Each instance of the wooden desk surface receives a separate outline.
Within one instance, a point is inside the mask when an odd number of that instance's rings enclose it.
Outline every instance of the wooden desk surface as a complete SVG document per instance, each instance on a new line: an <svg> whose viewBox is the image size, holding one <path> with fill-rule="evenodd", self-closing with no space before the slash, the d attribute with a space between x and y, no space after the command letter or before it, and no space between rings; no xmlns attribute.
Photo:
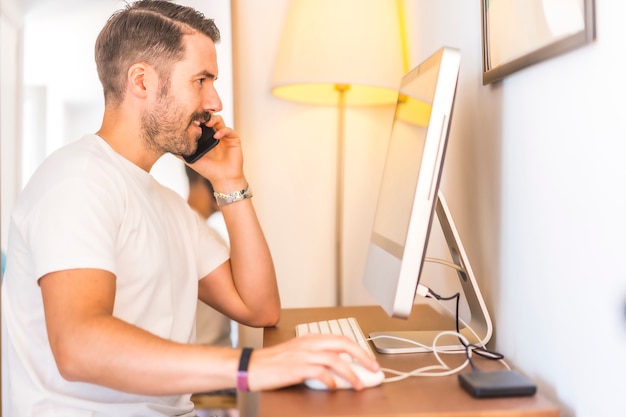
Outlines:
<svg viewBox="0 0 626 417"><path fill-rule="evenodd" d="M407 417L411 416L428 417L557 417L561 414L557 407L540 394L530 397L499 399L474 399L459 386L456 374L444 377L411 377L402 381L385 383L380 386L359 392L349 390L331 391L316 391L307 388L303 385L269 392L258 393L257 404L258 417L283 417L306 416L312 417L349 416L360 416L379 417L386 416ZM270 346L295 337L295 324L351 316L356 318L365 334L377 330L431 329L442 324L442 317L428 306L417 305L409 320L390 319L382 309L376 306L293 309L284 310L278 326L264 330L263 345ZM406 371L437 363L434 355L427 353L397 355L376 355L382 367ZM494 361L488 361L474 356L476 365L482 370L503 369L502 365ZM446 355L446 362L461 364L464 359L462 355Z"/></svg>

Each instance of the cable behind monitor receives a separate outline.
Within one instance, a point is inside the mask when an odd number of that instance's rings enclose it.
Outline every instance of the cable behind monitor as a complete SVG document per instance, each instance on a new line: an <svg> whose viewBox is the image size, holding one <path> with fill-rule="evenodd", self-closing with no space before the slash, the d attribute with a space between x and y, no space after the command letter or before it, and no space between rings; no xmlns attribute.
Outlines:
<svg viewBox="0 0 626 417"><path fill-rule="evenodd" d="M459 331L472 345L485 346L492 336L493 329L491 319L457 230L454 224L451 214L441 191L439 191L436 206L436 213L461 285L462 293L466 300L471 314L470 322ZM439 336L440 332L452 329L442 329L438 330L423 330L392 332L373 332L369 335L376 350L381 353L389 354L430 352L434 342L438 336L437 345L437 351L465 351L465 347L456 336L452 335ZM420 343L409 343L400 339L406 339Z"/></svg>

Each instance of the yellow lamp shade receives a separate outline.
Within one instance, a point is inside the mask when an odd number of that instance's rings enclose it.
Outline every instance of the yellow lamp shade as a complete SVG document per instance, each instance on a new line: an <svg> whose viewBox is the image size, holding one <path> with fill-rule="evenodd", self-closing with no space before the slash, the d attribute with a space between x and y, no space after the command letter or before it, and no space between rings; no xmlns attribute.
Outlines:
<svg viewBox="0 0 626 417"><path fill-rule="evenodd" d="M397 89L404 70L401 18L397 2L390 0L293 0L288 13L272 81L272 93L278 97L288 100L321 105L337 105L337 85L347 86L346 105L375 105L396 103Z"/></svg>

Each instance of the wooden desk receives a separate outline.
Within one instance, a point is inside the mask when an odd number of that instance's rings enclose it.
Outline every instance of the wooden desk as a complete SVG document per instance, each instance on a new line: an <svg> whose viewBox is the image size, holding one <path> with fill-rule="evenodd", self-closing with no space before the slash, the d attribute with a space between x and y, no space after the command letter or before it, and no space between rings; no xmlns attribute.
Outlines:
<svg viewBox="0 0 626 417"><path fill-rule="evenodd" d="M349 390L333 391L313 391L302 385L269 392L257 393L254 401L258 417L283 417L306 416L312 417L349 416L360 416L379 417L385 416L406 417L412 416L427 417L559 417L560 410L540 394L530 397L499 399L474 399L459 386L456 374L445 377L411 377L401 381L388 383L359 392ZM428 306L417 305L409 321L390 319L380 307L346 307L295 309L285 309L277 327L264 329L263 346L270 346L295 337L295 324L351 316L356 318L365 334L377 330L429 329L423 325L434 327L442 324L442 318ZM437 363L434 356L426 353L399 355L376 355L382 367L406 371ZM475 364L481 369L502 369L502 365L492 361L476 358ZM447 355L444 360L458 360L458 364L462 363L463 355Z"/></svg>

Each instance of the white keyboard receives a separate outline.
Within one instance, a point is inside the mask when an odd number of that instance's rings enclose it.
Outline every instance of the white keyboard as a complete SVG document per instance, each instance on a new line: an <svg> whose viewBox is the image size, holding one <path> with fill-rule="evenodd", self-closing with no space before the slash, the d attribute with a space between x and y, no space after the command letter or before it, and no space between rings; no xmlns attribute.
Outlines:
<svg viewBox="0 0 626 417"><path fill-rule="evenodd" d="M346 336L359 344L363 350L373 357L374 353L355 318L340 318L340 319L299 324L296 327L296 336L299 337L309 334L330 334ZM349 362L352 370L366 387L374 387L379 385L383 382L385 377L382 370L375 372L367 370L356 362L351 360L349 356L342 356L344 360ZM320 381L315 379L308 379L303 382L310 388L320 390L324 390L328 387ZM338 389L347 389L352 388L350 384L342 378L334 374L334 381Z"/></svg>
<svg viewBox="0 0 626 417"><path fill-rule="evenodd" d="M373 357L374 353L355 318L351 317L347 318L342 318L334 320L321 321L299 324L296 327L296 336L302 336L308 334L329 334L346 336L359 344L369 355Z"/></svg>

